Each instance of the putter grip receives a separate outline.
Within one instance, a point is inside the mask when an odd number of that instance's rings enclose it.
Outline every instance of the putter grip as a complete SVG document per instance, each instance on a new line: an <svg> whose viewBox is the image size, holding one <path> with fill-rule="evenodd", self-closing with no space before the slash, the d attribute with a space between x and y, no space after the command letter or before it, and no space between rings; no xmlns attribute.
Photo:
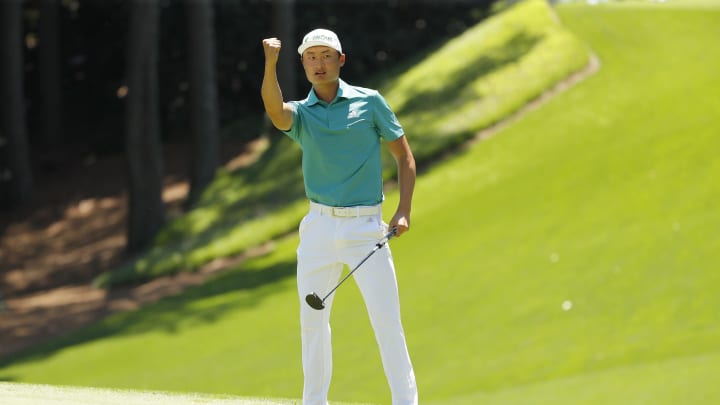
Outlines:
<svg viewBox="0 0 720 405"><path fill-rule="evenodd" d="M392 230L387 233L381 241L380 241L375 245L377 250L378 249L380 248L384 245L393 237L397 234L397 228L393 226Z"/></svg>

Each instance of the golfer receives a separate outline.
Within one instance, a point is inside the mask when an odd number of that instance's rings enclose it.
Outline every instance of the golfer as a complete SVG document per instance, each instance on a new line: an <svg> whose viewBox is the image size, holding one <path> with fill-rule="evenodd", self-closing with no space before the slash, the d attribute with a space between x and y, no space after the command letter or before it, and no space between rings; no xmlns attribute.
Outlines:
<svg viewBox="0 0 720 405"><path fill-rule="evenodd" d="M261 93L266 111L273 124L301 146L302 152L302 169L310 209L299 225L300 241L297 251L297 278L302 336L302 357L304 378L303 405L326 405L332 370L331 333L329 321L334 294L325 301L326 310L316 310L305 304L304 297L314 292L323 296L338 282L344 265L355 266L391 228L396 227L398 238L410 229L411 204L416 174L414 157L400 124L384 99L377 91L350 85L340 79L340 70L347 60L337 35L330 30L316 29L306 35L298 49L303 68L312 88L305 100L285 102L277 79L276 69L281 43L276 37L263 40L265 67ZM385 372L391 391L393 404L417 404L417 388L401 321L398 291L393 261L389 247L385 244L353 275L364 299L379 347ZM383 200L380 146L383 140L397 162L400 197L399 204L389 224L383 223L381 204Z"/></svg>

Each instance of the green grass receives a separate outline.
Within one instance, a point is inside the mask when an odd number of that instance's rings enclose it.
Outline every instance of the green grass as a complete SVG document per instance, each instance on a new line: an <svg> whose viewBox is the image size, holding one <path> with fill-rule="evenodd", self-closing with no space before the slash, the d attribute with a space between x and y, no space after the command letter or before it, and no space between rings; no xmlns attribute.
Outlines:
<svg viewBox="0 0 720 405"><path fill-rule="evenodd" d="M529 1L509 12L497 15L472 28L463 35L450 41L422 62L415 65L384 87L385 96L400 118L406 131L411 139L414 152L421 161L465 140L511 113L546 90L560 80L587 65L589 54L587 48L574 36L556 21L544 2Z"/></svg>
<svg viewBox="0 0 720 405"><path fill-rule="evenodd" d="M588 58L588 50L555 20L547 5L540 1L529 1L486 21L445 45L419 63L397 68L398 76L390 79L372 78L395 109L411 141L416 159L422 163L473 135L476 131L497 121L566 76L584 66ZM240 253L269 239L294 231L307 208L300 165L300 149L283 136L275 140L259 161L250 168L231 172L223 171L204 194L194 210L168 224L161 232L153 248L136 259L98 278L96 284L103 287L123 283L135 282L181 271L194 270L218 257L224 257ZM394 162L387 152L384 157L387 178L395 176Z"/></svg>
<svg viewBox="0 0 720 405"><path fill-rule="evenodd" d="M716 381L720 368L720 272L719 200L720 146L720 47L720 8L676 8L621 5L591 6L576 4L558 7L560 18L602 60L600 71L492 138L433 168L417 180L412 232L392 243L398 271L405 326L423 404L619 404L712 404L720 402L720 388ZM298 397L301 385L298 299L294 279L296 235L279 239L273 251L184 294L134 312L119 314L53 344L0 361L0 379L24 382L275 397ZM334 376L330 399L388 404L389 395L369 322L356 287L351 282L338 291L333 312ZM398 197L392 192L385 206L388 216Z"/></svg>
<svg viewBox="0 0 720 405"><path fill-rule="evenodd" d="M485 392L427 402L431 404L452 404L456 405L495 404L509 405L544 404L715 404L720 398L720 389L707 378L717 373L717 365L720 360L720 353L716 352L696 356L676 358L650 363L643 363L581 374L524 385L514 386L507 389L490 392Z"/></svg>

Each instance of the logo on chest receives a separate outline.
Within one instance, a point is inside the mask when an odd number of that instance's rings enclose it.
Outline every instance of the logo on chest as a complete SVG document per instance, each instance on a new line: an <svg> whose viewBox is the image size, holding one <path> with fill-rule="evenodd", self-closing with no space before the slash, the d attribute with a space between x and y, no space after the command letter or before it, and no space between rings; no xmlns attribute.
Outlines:
<svg viewBox="0 0 720 405"><path fill-rule="evenodd" d="M348 106L347 120L356 120L365 117L367 113L367 103L363 101L353 102Z"/></svg>

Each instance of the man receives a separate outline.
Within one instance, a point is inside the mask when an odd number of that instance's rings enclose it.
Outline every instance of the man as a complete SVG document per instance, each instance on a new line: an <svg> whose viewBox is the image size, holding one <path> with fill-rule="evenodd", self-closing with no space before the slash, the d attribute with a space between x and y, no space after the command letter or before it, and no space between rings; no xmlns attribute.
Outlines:
<svg viewBox="0 0 720 405"><path fill-rule="evenodd" d="M337 283L344 265L354 267L389 229L396 228L398 237L409 231L411 205L416 173L414 158L400 124L381 95L377 91L349 85L340 79L340 70L346 59L337 35L330 30L316 29L306 35L298 49L306 76L312 87L308 97L301 101L284 102L275 69L282 43L276 38L264 39L265 69L261 93L267 114L275 126L299 144L303 150L302 166L306 192L310 202L310 210L300 224L300 242L297 252L297 278L301 312L302 352L304 379L303 401L305 405L326 405L332 370L331 335L329 320L333 299L331 295L325 302L326 310L314 310L304 302L304 297L315 291L322 297ZM417 388L401 322L397 283L390 248L386 244L353 275L364 299L380 350L385 372L392 394L394 404L417 404ZM380 148L381 140L385 142L397 163L400 197L397 209L389 224L383 223L381 205L383 199Z"/></svg>

